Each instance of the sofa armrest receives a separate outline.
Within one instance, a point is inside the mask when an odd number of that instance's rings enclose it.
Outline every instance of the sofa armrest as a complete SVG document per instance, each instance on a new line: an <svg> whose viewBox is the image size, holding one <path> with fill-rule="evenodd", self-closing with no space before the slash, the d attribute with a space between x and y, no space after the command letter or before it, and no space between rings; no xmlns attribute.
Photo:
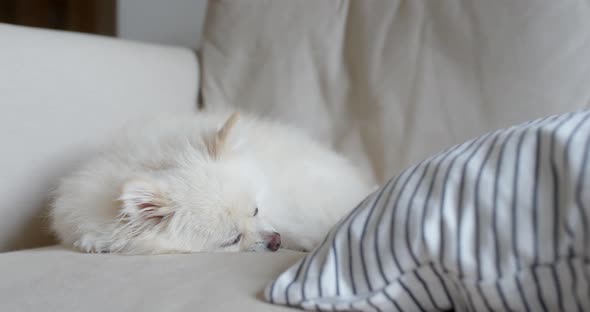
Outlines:
<svg viewBox="0 0 590 312"><path fill-rule="evenodd" d="M41 217L50 197L50 191L62 175L70 170L98 143L106 139L110 131L128 119L140 114L162 112L195 113L199 80L196 54L188 48L162 46L126 41L112 38L0 24L0 37L2 41L0 52L0 100L2 111L0 115L0 133L2 170L0 174L0 251L42 245L50 241Z"/></svg>

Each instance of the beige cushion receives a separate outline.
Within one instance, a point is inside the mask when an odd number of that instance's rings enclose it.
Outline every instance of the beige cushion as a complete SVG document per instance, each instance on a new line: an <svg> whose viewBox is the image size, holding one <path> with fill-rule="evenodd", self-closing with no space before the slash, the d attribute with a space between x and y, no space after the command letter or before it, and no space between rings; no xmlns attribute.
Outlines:
<svg viewBox="0 0 590 312"><path fill-rule="evenodd" d="M0 253L0 311L134 311L281 311L290 309L270 305L258 299L258 293L277 275L302 257L302 253L283 251L275 253L227 253L142 256L128 256L109 254L83 254L56 247L6 253Z"/></svg>
<svg viewBox="0 0 590 312"><path fill-rule="evenodd" d="M198 64L193 52L187 49L144 44L102 37L13 26L0 23L0 37L2 41L0 52L0 91L2 112L0 116L0 133L2 169L0 173L0 251L43 245L52 241L46 230L43 216L52 190L62 176L73 169L76 164L126 120L138 115L163 111L187 114L196 111L198 76Z"/></svg>
<svg viewBox="0 0 590 312"><path fill-rule="evenodd" d="M548 114L587 107L590 90L590 8L585 1L490 1L486 0L468 1L451 0L439 1L394 0L370 1L330 1L219 0L210 2L202 45L203 95L207 106L234 105L294 122L371 169L381 181L440 149L476 136L490 130Z"/></svg>

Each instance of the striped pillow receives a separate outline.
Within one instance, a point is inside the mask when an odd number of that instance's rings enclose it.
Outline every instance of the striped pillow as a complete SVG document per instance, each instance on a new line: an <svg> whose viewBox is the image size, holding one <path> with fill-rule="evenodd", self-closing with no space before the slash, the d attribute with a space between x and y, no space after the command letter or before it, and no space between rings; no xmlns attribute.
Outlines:
<svg viewBox="0 0 590 312"><path fill-rule="evenodd" d="M590 188L585 180L590 173L590 113L583 112L552 116L490 133L442 152L406 170L367 198L332 230L321 245L276 279L264 292L269 302L313 310L414 311L441 311L454 309L461 311L590 311L590 268L589 245Z"/></svg>

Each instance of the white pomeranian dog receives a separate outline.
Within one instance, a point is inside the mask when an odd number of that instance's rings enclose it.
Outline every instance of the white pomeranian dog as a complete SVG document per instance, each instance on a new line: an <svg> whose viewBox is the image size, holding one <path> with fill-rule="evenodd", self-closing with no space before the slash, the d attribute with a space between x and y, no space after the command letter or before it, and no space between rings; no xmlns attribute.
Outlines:
<svg viewBox="0 0 590 312"><path fill-rule="evenodd" d="M249 116L219 112L198 114L194 117L172 118L146 122L140 126L123 131L118 139L62 182L59 187L51 210L51 226L63 244L74 247L85 252L113 252L140 254L228 251L275 251L280 248L308 251L318 245L329 229L375 188L374 183L345 158L323 147L295 129Z"/></svg>

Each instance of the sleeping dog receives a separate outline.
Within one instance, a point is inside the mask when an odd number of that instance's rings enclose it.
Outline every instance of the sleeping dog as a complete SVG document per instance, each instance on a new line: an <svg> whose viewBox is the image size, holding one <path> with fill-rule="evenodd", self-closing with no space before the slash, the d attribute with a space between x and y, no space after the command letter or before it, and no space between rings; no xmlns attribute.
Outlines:
<svg viewBox="0 0 590 312"><path fill-rule="evenodd" d="M243 114L217 113L200 113L193 117L178 117L158 118L128 127L108 146L61 182L51 209L51 226L62 243L85 252L115 252L135 254L176 253L215 251L273 251L284 248L307 251L316 246L338 220L346 214L375 187L373 182L348 160L332 151L323 147L296 129Z"/></svg>

